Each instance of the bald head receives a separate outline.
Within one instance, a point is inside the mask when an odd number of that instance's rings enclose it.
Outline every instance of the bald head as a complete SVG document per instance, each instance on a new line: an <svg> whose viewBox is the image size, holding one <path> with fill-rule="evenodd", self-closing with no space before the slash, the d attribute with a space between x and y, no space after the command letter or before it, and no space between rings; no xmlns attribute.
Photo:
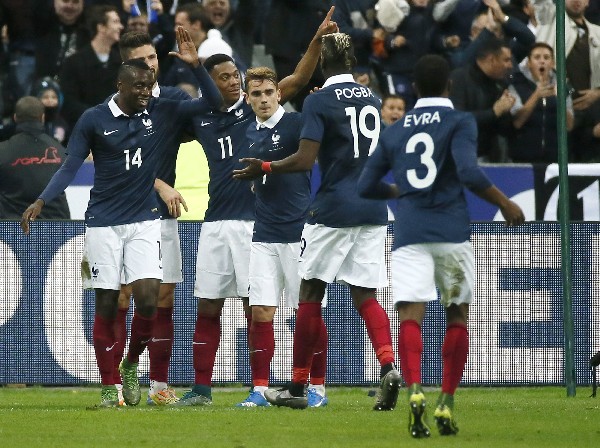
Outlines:
<svg viewBox="0 0 600 448"><path fill-rule="evenodd" d="M44 106L38 98L31 96L25 96L18 100L15 107L15 120L17 123L28 122L43 122Z"/></svg>

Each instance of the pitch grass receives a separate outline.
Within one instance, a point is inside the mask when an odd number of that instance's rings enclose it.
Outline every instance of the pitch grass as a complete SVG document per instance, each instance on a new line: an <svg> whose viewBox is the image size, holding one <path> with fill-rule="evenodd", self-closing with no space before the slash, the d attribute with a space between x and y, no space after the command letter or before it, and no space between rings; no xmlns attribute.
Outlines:
<svg viewBox="0 0 600 448"><path fill-rule="evenodd" d="M201 408L171 409L149 407L144 404L129 408L89 411L86 407L99 401L99 388L48 388L36 387L17 389L0 387L0 447L100 446L105 448L132 446L151 447L169 447L173 446L286 448L303 447L319 448L326 447L401 447L405 446L452 447L596 447L600 440L600 399L589 398L590 388L580 388L576 398L567 398L564 388L551 387L535 388L460 388L456 396L456 416L460 431L457 436L441 437L432 423L432 438L425 440L411 440L407 430L407 414L405 390L401 391L397 409L391 412L375 412L371 410L373 398L367 396L367 389L329 387L330 405L325 408L300 411L280 408L234 408L234 404L246 398L247 389L213 389L213 406ZM430 415L438 392L430 389L426 393Z"/></svg>

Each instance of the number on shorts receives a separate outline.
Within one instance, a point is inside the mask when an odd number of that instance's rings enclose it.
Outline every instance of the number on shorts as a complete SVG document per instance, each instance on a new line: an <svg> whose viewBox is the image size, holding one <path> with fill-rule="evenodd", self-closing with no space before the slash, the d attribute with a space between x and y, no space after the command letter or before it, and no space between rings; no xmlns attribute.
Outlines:
<svg viewBox="0 0 600 448"><path fill-rule="evenodd" d="M157 241L159 250L159 260L162 260L162 252L161 241Z"/></svg>
<svg viewBox="0 0 600 448"><path fill-rule="evenodd" d="M307 245L306 240L303 238L301 238L300 247L301 250L300 257L302 257Z"/></svg>

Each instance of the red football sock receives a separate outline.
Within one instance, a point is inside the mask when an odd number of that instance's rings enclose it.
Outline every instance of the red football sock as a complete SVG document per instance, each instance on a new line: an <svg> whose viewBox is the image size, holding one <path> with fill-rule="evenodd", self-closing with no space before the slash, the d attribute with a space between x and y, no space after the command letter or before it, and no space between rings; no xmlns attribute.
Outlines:
<svg viewBox="0 0 600 448"><path fill-rule="evenodd" d="M421 384L421 359L423 350L423 346L421 328L418 322L414 320L405 320L400 323L398 335L398 349L402 374L408 388L413 384Z"/></svg>
<svg viewBox="0 0 600 448"><path fill-rule="evenodd" d="M101 377L101 381L103 385L111 385L115 384L114 379L114 351L116 344L113 328L115 319L106 319L96 313L93 328L93 342L97 363Z"/></svg>
<svg viewBox="0 0 600 448"><path fill-rule="evenodd" d="M150 367L149 378L156 381L168 383L168 370L172 352L174 336L173 307L168 308L157 308L157 314L156 321L154 325L152 341L148 346L150 362Z"/></svg>
<svg viewBox="0 0 600 448"><path fill-rule="evenodd" d="M310 385L324 385L325 381L327 360L327 346L328 340L327 329L324 321L321 317L321 328L313 356L312 364L310 370Z"/></svg>
<svg viewBox="0 0 600 448"><path fill-rule="evenodd" d="M195 384L210 386L215 362L216 355L219 346L221 325L220 316L214 317L198 314L195 329L193 340L193 361L195 372Z"/></svg>
<svg viewBox="0 0 600 448"><path fill-rule="evenodd" d="M128 308L123 309L119 308L117 314L116 319L113 326L114 336L116 344L114 350L114 384L121 384L121 378L118 367L123 358L127 337L126 319L127 317Z"/></svg>
<svg viewBox="0 0 600 448"><path fill-rule="evenodd" d="M251 358L252 382L254 386L268 386L269 382L270 364L274 354L275 346L275 340L274 335L273 322L259 322L253 321L251 327L250 336L252 351Z"/></svg>
<svg viewBox="0 0 600 448"><path fill-rule="evenodd" d="M145 317L136 312L134 312L131 328L131 334L129 348L127 358L130 363L139 363L139 357L143 352L152 338L154 324L156 320L156 313L151 317Z"/></svg>
<svg viewBox="0 0 600 448"><path fill-rule="evenodd" d="M462 324L450 324L447 328L442 350L443 366L442 393L453 395L462 377L467 360L469 344L468 343L468 330L466 326Z"/></svg>
<svg viewBox="0 0 600 448"><path fill-rule="evenodd" d="M359 312L365 323L368 334L377 357L382 366L394 362L395 358L392 343L389 319L385 311L374 297L363 302L360 307Z"/></svg>
<svg viewBox="0 0 600 448"><path fill-rule="evenodd" d="M321 303L307 302L299 303L296 319L293 346L293 371L292 382L299 384L306 384L308 379L314 352L320 335L322 319L321 312Z"/></svg>

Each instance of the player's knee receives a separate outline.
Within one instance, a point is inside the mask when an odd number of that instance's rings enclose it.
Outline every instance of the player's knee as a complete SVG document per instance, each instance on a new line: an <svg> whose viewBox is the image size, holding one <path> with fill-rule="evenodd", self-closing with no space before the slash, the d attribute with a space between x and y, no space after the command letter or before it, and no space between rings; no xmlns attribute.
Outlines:
<svg viewBox="0 0 600 448"><path fill-rule="evenodd" d="M308 280L302 279L300 287L300 303L309 302L322 302L325 292L326 287L326 283L318 279L310 279Z"/></svg>
<svg viewBox="0 0 600 448"><path fill-rule="evenodd" d="M168 284L162 283L159 290L158 303L158 307L165 308L172 308L174 305L175 290L176 284Z"/></svg>
<svg viewBox="0 0 600 448"><path fill-rule="evenodd" d="M258 322L269 322L273 321L275 313L277 308L272 306L263 306L255 305L251 307L252 311L252 320Z"/></svg>
<svg viewBox="0 0 600 448"><path fill-rule="evenodd" d="M118 308L121 309L128 309L130 304L130 300L132 293L132 287L129 285L121 285L121 289L119 294L118 303Z"/></svg>
<svg viewBox="0 0 600 448"><path fill-rule="evenodd" d="M225 299L202 299L202 298L198 300L198 305L197 310L198 314L210 317L215 317L220 316L224 303Z"/></svg>
<svg viewBox="0 0 600 448"><path fill-rule="evenodd" d="M95 312L104 318L109 319L113 319L116 317L118 306L118 298L119 292L111 290L105 290L95 289Z"/></svg>
<svg viewBox="0 0 600 448"><path fill-rule="evenodd" d="M376 289L359 287L355 286L351 286L350 291L353 303L355 309L359 310L363 303L368 299L375 298L376 294Z"/></svg>

